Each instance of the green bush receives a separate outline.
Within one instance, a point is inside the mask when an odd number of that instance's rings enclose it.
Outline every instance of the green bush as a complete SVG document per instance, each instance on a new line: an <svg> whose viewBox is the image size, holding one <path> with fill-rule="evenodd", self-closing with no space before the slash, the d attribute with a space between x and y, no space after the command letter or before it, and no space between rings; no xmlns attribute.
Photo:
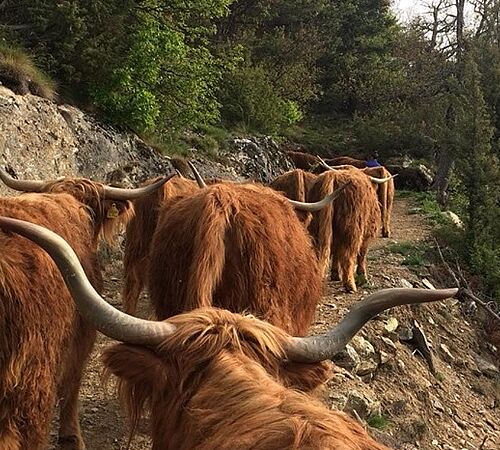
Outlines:
<svg viewBox="0 0 500 450"><path fill-rule="evenodd" d="M292 125L303 117L297 103L281 98L274 87L269 72L262 66L245 66L236 68L226 74L220 96L220 101L222 105L221 114L224 121L231 125L242 125L248 129L268 133L276 132L285 127Z"/></svg>

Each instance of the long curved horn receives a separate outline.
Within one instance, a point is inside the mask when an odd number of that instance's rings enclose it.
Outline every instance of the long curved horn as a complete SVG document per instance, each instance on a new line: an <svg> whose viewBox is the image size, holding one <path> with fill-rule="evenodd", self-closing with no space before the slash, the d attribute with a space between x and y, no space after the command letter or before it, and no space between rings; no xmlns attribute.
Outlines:
<svg viewBox="0 0 500 450"><path fill-rule="evenodd" d="M321 200L317 202L311 203L303 202L287 199L290 204L296 209L303 211L311 212L315 212L322 209L328 205L328 204L332 203L334 199L338 197L341 192L352 182L350 180L339 187L333 192L325 197Z"/></svg>
<svg viewBox="0 0 500 450"><path fill-rule="evenodd" d="M144 320L131 316L120 311L109 304L98 294L88 280L76 254L67 242L57 234L43 227L24 221L0 216L0 228L17 233L31 240L43 248L51 257L60 270L68 289L73 297L82 316L108 337L124 342L141 345L157 345L167 336L175 331L175 327L169 323Z"/></svg>
<svg viewBox="0 0 500 450"><path fill-rule="evenodd" d="M312 363L330 359L342 350L357 332L373 317L385 310L397 306L415 303L432 302L452 297L459 291L455 288L438 290L393 288L378 291L355 305L339 324L325 334L300 338L295 337L291 338L288 345L285 349L288 359L299 362Z"/></svg>
<svg viewBox="0 0 500 450"><path fill-rule="evenodd" d="M317 157L317 158L319 162L320 166L327 170L332 170L332 167L327 164L318 154Z"/></svg>
<svg viewBox="0 0 500 450"><path fill-rule="evenodd" d="M203 189L204 188L208 187L207 186L205 182L196 168L192 163L191 161L187 161L187 163L192 171L196 181L197 181L198 186Z"/></svg>
<svg viewBox="0 0 500 450"><path fill-rule="evenodd" d="M19 180L11 177L9 173L0 166L0 178L4 184L12 189L19 191L28 192L42 192L44 187L46 186L47 182L43 181L33 180Z"/></svg>
<svg viewBox="0 0 500 450"><path fill-rule="evenodd" d="M168 176L164 177L152 184L142 187L129 189L113 187L104 185L104 197L108 199L115 200L120 200L124 201L137 199L145 196L155 191L162 186L172 178L177 175L174 173Z"/></svg>
<svg viewBox="0 0 500 450"><path fill-rule="evenodd" d="M376 184L383 184L397 176L397 173L396 175L392 175L388 177L384 178L380 178L369 176L371 182L375 183Z"/></svg>

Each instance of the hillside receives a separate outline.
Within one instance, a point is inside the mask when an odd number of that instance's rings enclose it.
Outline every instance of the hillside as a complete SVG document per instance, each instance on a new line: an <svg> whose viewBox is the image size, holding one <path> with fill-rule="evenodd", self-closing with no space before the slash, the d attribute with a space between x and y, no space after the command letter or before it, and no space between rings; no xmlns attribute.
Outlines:
<svg viewBox="0 0 500 450"><path fill-rule="evenodd" d="M396 450L437 449L498 450L500 443L500 381L497 371L496 379L484 375L478 367L476 356L488 361L493 361L493 356L475 328L473 318L464 316L456 299L431 305L397 308L369 323L359 335L372 344L375 350L374 357L361 356L364 367L357 372L369 374L361 376L339 367L333 378L319 395L333 408L350 410L352 404L357 415L375 425L387 422L385 430L369 429L377 438ZM387 250L394 241L416 243L428 240L430 229L423 218L410 212L413 203L407 199L400 199L395 202L393 225L395 235L390 239L379 239L369 254L370 289L353 294L345 294L337 284L329 283L319 308L313 332L318 332L337 322L350 307L366 293L383 288L401 286L405 279L415 287L422 287L422 278L401 264L404 257ZM102 385L99 354L111 341L100 334L86 374L81 396L83 429L89 449L126 449L128 433L125 419L117 401L111 383L107 388ZM398 332L413 319L417 319L432 345L437 376L431 374L425 360L413 352L413 348L399 341ZM120 292L122 285L121 261L113 261L106 269L106 299L115 306L121 306ZM131 450L145 450L151 447L145 420L138 434L131 443ZM398 319L399 329L390 334L383 328L389 317ZM139 314L144 317L152 316L144 294L140 302ZM445 354L442 348L443 343L451 355ZM429 271L423 268L422 275Z"/></svg>
<svg viewBox="0 0 500 450"><path fill-rule="evenodd" d="M360 333L371 345L359 338L351 345L357 351L340 362L335 375L320 395L332 407L346 410L374 426L369 430L393 449L496 450L500 445L500 382L498 370L485 364L494 361L493 348L486 344L473 316L466 315L457 301L452 300L428 306L399 308L373 321ZM21 97L0 86L0 154L19 177L52 178L63 175L79 175L126 184L135 184L148 177L173 170L167 159L153 150L137 137L103 125L72 107L58 106L48 101L29 95ZM337 322L350 307L367 293L387 287L401 286L408 283L421 288L425 278L437 287L439 271L419 256L411 253L412 249L430 245L430 227L422 216L415 213L411 198L400 198L395 202L392 239L378 239L369 252L368 270L371 277L371 286L354 294L345 294L338 284L328 283L312 332L318 332ZM81 395L81 421L88 450L125 449L127 444L127 426L112 385L105 387L101 381L100 351L111 341L100 335L87 370ZM227 177L251 177L265 182L289 166L276 144L269 139L241 139L235 140L224 164L198 160L202 173ZM409 345L402 343L399 338L413 319L417 320L432 345L436 375L431 373L425 360ZM108 260L105 275L107 300L116 306L121 306L122 268L120 252L114 252ZM145 420L129 448L140 450L151 448ZM139 313L145 317L152 315L143 295ZM398 327L392 331L385 329L394 324L393 318L397 319ZM0 185L0 195L13 194ZM401 249L409 249L410 254L401 255Z"/></svg>

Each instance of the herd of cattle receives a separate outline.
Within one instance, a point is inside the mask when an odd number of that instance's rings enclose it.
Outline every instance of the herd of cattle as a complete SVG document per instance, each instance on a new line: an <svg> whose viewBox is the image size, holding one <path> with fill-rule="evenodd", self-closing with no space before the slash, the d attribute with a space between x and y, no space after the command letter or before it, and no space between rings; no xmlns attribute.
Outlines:
<svg viewBox="0 0 500 450"><path fill-rule="evenodd" d="M85 448L78 419L78 395L84 367L93 346L97 330L120 343L109 346L101 356L107 372L116 376L131 419L132 435L145 409L149 411L154 449L305 449L388 450L370 437L361 425L343 413L329 410L310 394L330 377L331 365L327 364L370 319L385 309L404 304L430 302L454 296L457 290L389 289L376 292L354 306L341 322L321 336L306 336L312 323L328 269L333 280L339 278L347 290L356 290L355 273L366 276L366 254L370 242L379 232L388 237L394 189L391 176L383 167L372 170L353 167L352 161L315 161L311 171L298 168L275 179L269 188L253 182L235 183L218 179L195 182L181 176L160 177L134 189L120 189L85 179L65 178L49 182L17 180L0 167L0 179L10 188L25 192L20 196L0 197L0 450L41 450L47 447L52 415L57 401L60 411L58 442L62 449L81 450ZM125 286L123 294L124 313L113 307L99 295L103 284L97 249L101 238L111 239L122 225L127 225L124 266ZM142 287L147 288L157 321L145 320L133 316Z"/></svg>

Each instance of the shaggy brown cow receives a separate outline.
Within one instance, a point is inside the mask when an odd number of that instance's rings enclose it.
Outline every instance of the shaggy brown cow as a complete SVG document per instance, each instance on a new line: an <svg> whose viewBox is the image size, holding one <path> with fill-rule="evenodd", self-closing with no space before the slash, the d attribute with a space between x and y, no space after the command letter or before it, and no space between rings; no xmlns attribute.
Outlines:
<svg viewBox="0 0 500 450"><path fill-rule="evenodd" d="M338 156L340 157L336 157L329 159L325 159L325 161L329 166L350 165L357 168L365 168L366 166L366 161L357 159L347 156Z"/></svg>
<svg viewBox="0 0 500 450"><path fill-rule="evenodd" d="M322 197L341 184L350 183L332 204L314 214L309 229L310 233L313 238L322 274L326 274L331 258L331 278L341 280L348 291L356 291L355 274L356 262L358 274L366 277L366 255L370 241L377 236L380 226L380 219L381 215L376 192L369 178L363 172L352 170L335 171L331 170L318 176L309 193L309 200Z"/></svg>
<svg viewBox="0 0 500 450"><path fill-rule="evenodd" d="M328 449L339 450L388 450L374 441L358 423L344 414L329 410L310 396L297 390L307 391L324 382L330 373L316 363L332 357L339 352L369 319L386 309L399 305L440 300L456 295L457 290L388 289L374 294L356 305L337 326L324 335L304 338L292 337L279 328L254 318L212 308L202 308L159 322L146 321L121 313L102 299L87 280L76 255L64 240L47 229L21 221L0 217L0 227L20 233L42 246L57 263L82 314L107 336L125 343L114 345L106 350L103 359L108 371L119 377L121 391L129 410L133 435L146 404L150 410L154 450L227 450L235 448L242 450Z"/></svg>
<svg viewBox="0 0 500 450"><path fill-rule="evenodd" d="M304 335L314 316L316 305L321 293L322 282L316 258L309 238L288 200L270 189L256 184L236 184L222 183L210 186L186 198L165 201L161 209L157 227L151 247L148 284L151 300L155 308L157 317L163 319L200 306L220 306L238 312L248 310L293 334Z"/></svg>
<svg viewBox="0 0 500 450"><path fill-rule="evenodd" d="M64 449L83 449L84 445L79 426L77 400L82 371L95 339L95 331L78 313L58 271L52 262L40 248L19 237L0 232L0 449L5 450L33 449L38 450L47 448L51 416L56 399L61 399L59 440ZM126 221L132 209L127 196L133 197L150 191L111 188L88 180L68 179L42 183L14 180L0 167L0 179L13 188L32 191L42 189L50 194L30 193L15 197L0 197L0 214L36 222L57 232L70 242L80 258L91 281L98 290L102 287L101 273L96 255L99 234L111 237L117 226Z"/></svg>
<svg viewBox="0 0 500 450"><path fill-rule="evenodd" d="M314 167L318 165L317 157L308 153L292 151L285 151L286 155L291 159L297 169L310 170Z"/></svg>
<svg viewBox="0 0 500 450"><path fill-rule="evenodd" d="M369 176L371 181L375 183L375 187L380 206L381 213L382 233L382 237L390 237L390 226L395 189L394 184L394 179L397 175L392 176L390 172L383 166L377 167L367 167L363 169L359 169L364 173ZM350 165L330 166L322 159L318 157L320 163L320 167L325 170L358 170L354 166Z"/></svg>
<svg viewBox="0 0 500 450"><path fill-rule="evenodd" d="M281 193L290 199L302 202L306 202L307 198L307 193L314 182L316 177L314 174L300 169L294 169L296 170L289 171L279 176L271 182L269 186L273 189ZM312 213L296 209L296 214L307 229L312 218Z"/></svg>
<svg viewBox="0 0 500 450"><path fill-rule="evenodd" d="M163 186L163 189L159 189L146 196L134 201L135 215L127 225L124 256L124 263L125 285L122 295L125 311L131 314L135 313L138 298L144 286L149 260L149 254L151 243L157 224L160 207L167 199L177 198L181 195L188 195L197 191L198 187L195 182L181 177L175 177ZM143 185L148 185L159 180L156 178L147 182Z"/></svg>
<svg viewBox="0 0 500 450"><path fill-rule="evenodd" d="M391 221L393 204L395 192L394 181L393 177L391 177L391 174L385 167L382 166L378 167L373 167L362 169L363 172L369 176L384 179L390 178L384 183L379 183L375 184L381 212L381 221L382 225L381 227L382 237L390 238L391 232Z"/></svg>

